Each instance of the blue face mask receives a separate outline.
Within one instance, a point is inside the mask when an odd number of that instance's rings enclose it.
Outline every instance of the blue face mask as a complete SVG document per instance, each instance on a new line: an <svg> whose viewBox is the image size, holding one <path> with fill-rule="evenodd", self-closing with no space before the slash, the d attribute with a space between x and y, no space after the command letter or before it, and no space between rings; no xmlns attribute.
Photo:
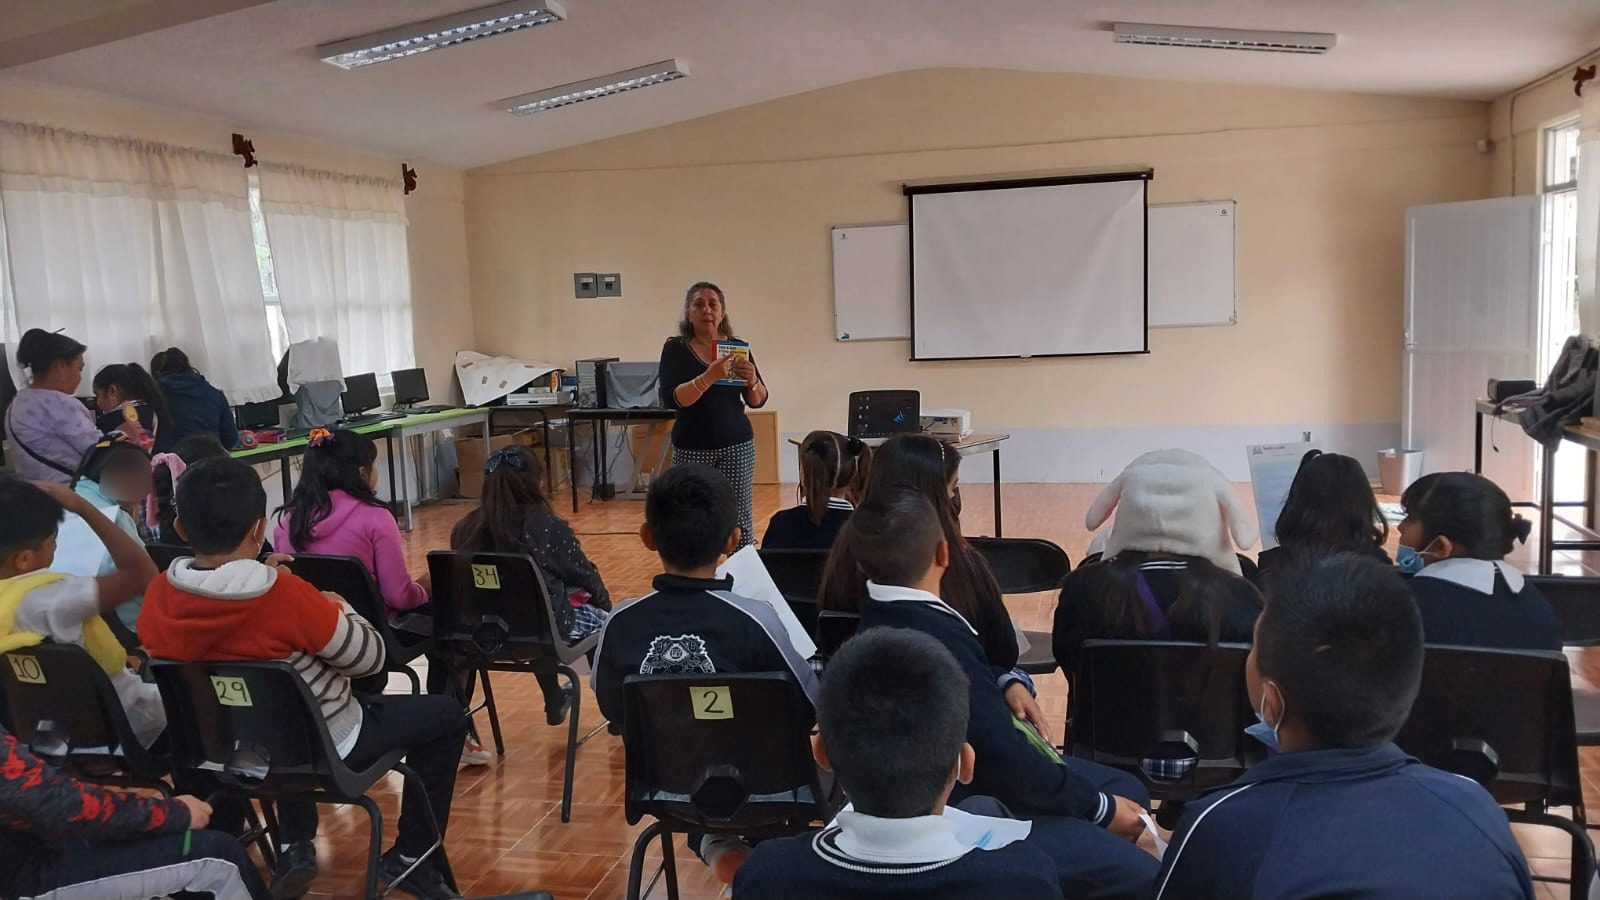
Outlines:
<svg viewBox="0 0 1600 900"><path fill-rule="evenodd" d="M1426 566L1426 561L1416 549L1402 543L1398 547L1395 559L1395 567L1403 574L1414 575L1422 570Z"/></svg>
<svg viewBox="0 0 1600 900"><path fill-rule="evenodd" d="M1256 739L1269 749L1271 753L1279 753L1280 746L1277 726L1269 724L1259 710L1254 709L1258 722L1244 729L1245 734Z"/></svg>

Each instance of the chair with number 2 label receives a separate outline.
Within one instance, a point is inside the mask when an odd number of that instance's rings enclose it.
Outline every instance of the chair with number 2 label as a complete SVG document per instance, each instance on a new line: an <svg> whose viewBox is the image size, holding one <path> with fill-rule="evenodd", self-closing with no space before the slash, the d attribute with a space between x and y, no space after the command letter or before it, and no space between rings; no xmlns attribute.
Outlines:
<svg viewBox="0 0 1600 900"><path fill-rule="evenodd" d="M552 617L547 589L534 561L526 555L493 553L458 554L441 550L428 553L428 564L432 582L436 651L472 674L463 703L469 707L475 683L481 680L497 753L504 756L504 743L489 676L490 672L531 672L552 670L564 680L572 698L569 714L561 821L570 822L575 757L578 749L605 726L605 722L580 738L579 721L582 682L571 664L591 652L600 639L598 632L570 645Z"/></svg>
<svg viewBox="0 0 1600 900"><path fill-rule="evenodd" d="M626 898L634 900L651 892L640 892L646 851L653 840L660 837L663 865L649 885L665 874L669 897L677 896L671 834L693 830L736 835L742 838L793 835L833 816L812 755L810 737L814 717L810 701L788 673L721 673L684 675L632 675L624 679L625 816L631 826L647 815L657 819L638 836L632 853Z"/></svg>

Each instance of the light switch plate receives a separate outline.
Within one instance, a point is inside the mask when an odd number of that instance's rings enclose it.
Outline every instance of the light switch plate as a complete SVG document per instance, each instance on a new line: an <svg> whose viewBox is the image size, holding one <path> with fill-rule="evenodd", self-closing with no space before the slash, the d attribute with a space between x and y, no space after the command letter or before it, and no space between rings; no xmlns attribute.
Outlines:
<svg viewBox="0 0 1600 900"><path fill-rule="evenodd" d="M597 275L593 273L574 273L574 298L594 298L599 296Z"/></svg>
<svg viewBox="0 0 1600 900"><path fill-rule="evenodd" d="M621 297L622 293L620 273L600 273L596 276L598 281L598 297Z"/></svg>

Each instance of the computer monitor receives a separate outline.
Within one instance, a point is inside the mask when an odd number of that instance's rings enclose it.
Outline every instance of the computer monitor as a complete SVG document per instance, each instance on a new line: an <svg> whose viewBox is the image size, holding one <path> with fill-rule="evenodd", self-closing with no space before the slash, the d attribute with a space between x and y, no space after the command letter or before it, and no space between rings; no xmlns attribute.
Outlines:
<svg viewBox="0 0 1600 900"><path fill-rule="evenodd" d="M421 367L391 372L396 406L405 406L429 400L429 392L425 372Z"/></svg>
<svg viewBox="0 0 1600 900"><path fill-rule="evenodd" d="M344 378L345 390L341 396L342 408L346 416L354 416L378 408L381 404L375 373L365 373Z"/></svg>
<svg viewBox="0 0 1600 900"><path fill-rule="evenodd" d="M243 404L235 408L237 425L240 429L255 430L275 427L280 424L280 405L277 399L267 401Z"/></svg>

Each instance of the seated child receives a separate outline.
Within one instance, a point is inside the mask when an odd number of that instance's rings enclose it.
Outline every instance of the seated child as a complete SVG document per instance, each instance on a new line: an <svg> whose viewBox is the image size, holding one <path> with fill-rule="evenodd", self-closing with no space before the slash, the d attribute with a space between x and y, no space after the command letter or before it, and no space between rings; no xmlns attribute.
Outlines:
<svg viewBox="0 0 1600 900"><path fill-rule="evenodd" d="M1532 523L1514 514L1506 494L1490 480L1467 472L1448 472L1434 475L1424 489L1412 494L1399 528L1403 555L1409 547L1424 564L1410 581L1428 643L1512 649L1561 651L1563 643L1561 625L1548 601L1504 558L1518 540L1526 541Z"/></svg>
<svg viewBox="0 0 1600 900"><path fill-rule="evenodd" d="M1348 456L1310 450L1303 457L1275 526L1278 546L1262 551L1257 560L1259 574L1264 576L1274 569L1288 564L1291 557L1351 552L1368 555L1386 563L1390 560L1384 549L1390 531L1372 489L1369 478L1359 462ZM1261 584L1261 578L1253 578L1254 583Z"/></svg>
<svg viewBox="0 0 1600 900"><path fill-rule="evenodd" d="M809 664L793 646L781 621L767 604L737 595L732 577L716 578L719 559L741 546L734 490L722 474L706 465L675 466L650 483L640 535L645 546L659 555L665 573L654 578L654 592L616 609L605 624L593 661L592 686L602 712L618 730L623 718L622 685L628 675L643 674L789 672L810 698L815 698L816 678ZM712 868L721 882L729 884L749 848L731 836L689 836L690 847Z"/></svg>
<svg viewBox="0 0 1600 900"><path fill-rule="evenodd" d="M1165 855L1158 881L1158 898L1281 897L1414 897L1533 898L1529 870L1501 809L1482 787L1468 779L1425 766L1391 743L1407 718L1423 677L1423 625L1403 580L1389 567L1364 555L1343 554L1299 562L1272 580L1247 665L1248 694L1263 723L1274 731L1280 752L1255 765L1236 781L1189 803Z"/></svg>
<svg viewBox="0 0 1600 900"><path fill-rule="evenodd" d="M1033 820L1036 841L1046 846L1059 867L1058 876L1064 896L1135 896L1148 891L1157 861L1132 844L1141 834L1148 794L1135 777L1086 760L1062 758L1031 726L1015 718L971 624L937 594L950 562L950 551L934 508L921 493L907 486L875 491L856 512L840 537L840 546L850 546L867 579L868 600L861 605L860 629L882 626L913 629L933 637L948 650L962 668L968 685L966 741L977 755L970 785L956 785L951 796L959 803L977 795L993 798L1018 816Z"/></svg>
<svg viewBox="0 0 1600 900"><path fill-rule="evenodd" d="M279 510L281 516L272 539L274 548L280 552L357 557L373 575L385 605L391 615L411 610L428 602L430 592L426 581L413 580L407 570L402 539L391 508L375 495L377 446L371 438L349 430L313 429L305 454L302 473L288 504Z"/></svg>
<svg viewBox="0 0 1600 900"><path fill-rule="evenodd" d="M182 438L176 443L172 452L156 454L151 462L152 474L152 491L146 503L146 525L154 533L156 540L166 544L183 545L183 541L173 526L176 515L176 507L173 501L176 482L186 468L202 459L224 457L230 455L214 434L206 433L195 433Z"/></svg>
<svg viewBox="0 0 1600 900"><path fill-rule="evenodd" d="M610 596L595 566L590 562L568 523L555 513L542 491L542 465L536 455L524 446L516 445L494 452L485 463L485 478L480 507L461 519L451 532L451 548L461 552L525 553L536 562L548 594L553 617L570 643L577 643L603 627L611 607ZM549 670L535 673L544 694L548 724L559 725L565 718L571 699L558 680L551 657Z"/></svg>
<svg viewBox="0 0 1600 900"><path fill-rule="evenodd" d="M242 461L226 458L203 460L187 470L178 484L176 527L197 553L194 558L180 558L148 587L138 633L153 657L177 660L283 660L296 667L318 701L340 756L355 769L363 768L392 750L405 748L407 763L416 771L441 829L447 828L457 768L468 721L458 700L444 695L355 695L350 681L382 672L386 651L377 631L336 596L324 594L294 574L257 560L266 530L266 494L256 473ZM312 843L318 821L314 804L279 802L280 840L285 845L274 880L274 895L298 896L315 876L317 867ZM382 858L381 878L392 885L434 842L419 795L408 785L403 796L396 843ZM421 898L459 897L431 858L400 883L400 888Z"/></svg>
<svg viewBox="0 0 1600 900"><path fill-rule="evenodd" d="M970 814L947 804L953 785L971 780L975 755L965 740L968 718L966 676L945 648L923 633L896 628L875 628L856 635L830 659L817 702L818 734L812 738L817 763L833 772L851 802L823 831L762 842L736 874L734 896L803 900L816 897L960 899L983 897L1061 899L1054 861L1025 840L1029 823Z"/></svg>
<svg viewBox="0 0 1600 900"><path fill-rule="evenodd" d="M191 794L168 799L115 791L66 776L36 757L10 734L0 730L0 837L0 855L12 863L0 868L0 897L63 896L104 898L108 900L143 900L147 897L204 893L221 900L266 900L270 896L254 865L235 836L208 828L212 807Z"/></svg>
<svg viewBox="0 0 1600 900"><path fill-rule="evenodd" d="M148 748L165 728L165 714L158 689L128 669L126 650L102 617L144 590L158 572L143 546L98 511L92 503L60 484L33 484L5 474L0 481L0 581L0 653L36 644L46 639L83 646L107 674L122 703L137 740ZM114 567L95 578L47 571L54 561L58 527L66 511L80 516L108 551Z"/></svg>
<svg viewBox="0 0 1600 900"><path fill-rule="evenodd" d="M1087 639L1131 639L1212 642L1247 642L1261 605L1259 593L1243 576L1230 536L1243 548L1256 543L1253 519L1222 474L1198 455L1177 449L1145 454L1134 461L1094 500L1087 517L1087 527L1094 531L1116 512L1102 560L1085 564L1064 579L1054 617L1052 645L1057 662L1070 674L1076 671L1079 647Z"/></svg>
<svg viewBox="0 0 1600 900"><path fill-rule="evenodd" d="M126 422L136 422L142 430L138 434L137 443L148 452L157 440L160 423L170 418L164 396L154 379L145 369L136 363L107 365L95 373L92 383L100 427L109 432L118 429Z"/></svg>
<svg viewBox="0 0 1600 900"><path fill-rule="evenodd" d="M149 455L138 445L122 439L107 439L98 443L87 455L72 486L74 491L100 511L116 507L114 521L118 527L136 541L144 542L137 525L143 502L151 492L151 468ZM134 630L143 596L136 596L116 608L116 616L128 633ZM109 574L116 569L109 553L103 553L97 574Z"/></svg>
<svg viewBox="0 0 1600 900"><path fill-rule="evenodd" d="M762 543L763 549L829 549L855 507L849 496L852 486L858 482L858 469L864 467L870 451L862 441L829 431L815 431L806 436L799 449L799 492L802 499L801 505L775 513L769 521Z"/></svg>

